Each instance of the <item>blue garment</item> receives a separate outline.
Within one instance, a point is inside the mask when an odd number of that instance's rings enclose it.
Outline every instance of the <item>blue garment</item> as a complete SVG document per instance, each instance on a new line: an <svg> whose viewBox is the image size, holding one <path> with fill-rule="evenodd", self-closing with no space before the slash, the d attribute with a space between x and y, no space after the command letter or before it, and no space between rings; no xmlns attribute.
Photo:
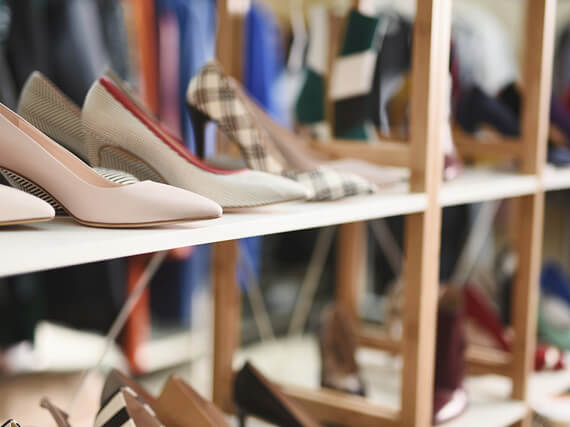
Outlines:
<svg viewBox="0 0 570 427"><path fill-rule="evenodd" d="M245 59L243 65L244 85L248 91L266 110L269 114L274 116L279 110L273 96L273 88L276 82L284 71L284 57L281 31L274 13L264 5L254 2L245 19L244 25L245 29L244 40Z"/></svg>
<svg viewBox="0 0 570 427"><path fill-rule="evenodd" d="M570 305L570 282L564 271L559 263L551 261L543 265L540 277L541 290L544 292L560 298Z"/></svg>
<svg viewBox="0 0 570 427"><path fill-rule="evenodd" d="M216 5L214 0L156 0L156 6L157 14L174 13L178 18L180 40L179 73L179 102L181 113L182 134L186 145L195 152L195 146L190 118L187 112L186 103L186 93L187 87L192 77L206 62L215 56Z"/></svg>
<svg viewBox="0 0 570 427"><path fill-rule="evenodd" d="M243 63L244 86L252 97L271 115L275 118L285 120L285 117L277 117L281 110L273 95L275 85L285 68L281 33L279 25L273 11L259 3L254 2L244 21L244 51L245 57ZM261 257L262 237L247 238L240 241L240 250L242 254L242 262L238 269L238 280L242 287L248 283L248 269L244 262L244 258L248 257L251 261L254 274L259 275ZM242 253L247 250L247 254Z"/></svg>
<svg viewBox="0 0 570 427"><path fill-rule="evenodd" d="M157 18L169 14L176 16L179 28L179 65L178 104L180 109L181 125L181 131L185 144L191 151L195 151L195 146L191 122L186 105L186 92L188 84L195 73L209 60L214 57L215 51L216 5L214 0L155 0ZM170 318L178 319L179 323L187 325L190 321L192 293L199 284L206 283L210 273L210 256L211 250L207 244L196 247L190 259L170 264L167 268L174 270L174 274L170 275L168 286L161 282L161 292L170 294L161 297L159 292L153 293L153 305L161 303L157 299L163 298L170 308ZM215 142L214 136L210 131L209 136L210 145Z"/></svg>

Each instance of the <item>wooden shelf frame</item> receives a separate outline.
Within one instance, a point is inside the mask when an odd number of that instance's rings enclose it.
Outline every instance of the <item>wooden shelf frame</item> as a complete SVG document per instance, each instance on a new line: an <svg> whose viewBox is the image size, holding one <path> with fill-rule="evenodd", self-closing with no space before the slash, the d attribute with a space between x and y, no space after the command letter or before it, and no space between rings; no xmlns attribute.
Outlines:
<svg viewBox="0 0 570 427"><path fill-rule="evenodd" d="M378 144L360 145L342 141L334 141L315 145L332 157L355 157L389 165L410 167L410 191L427 194L427 203L424 211L407 215L405 223L405 239L404 294L406 309L403 314L403 340L395 343L363 331L359 336L361 344L379 347L386 346L392 351L400 351L403 357L401 411L397 413L381 408L362 399L344 396L325 390L318 391L287 387L286 393L312 410L322 421L353 425L356 419L361 426L430 426L432 418L433 386L441 217L441 206L479 201L482 196L446 197L446 189L441 190L443 159L440 138L445 108L444 86L448 66L452 0L421 0L417 4L413 44L410 140L406 143L388 141ZM541 246L544 200L542 171L545 161L554 32L555 0L531 0L527 3L526 44L523 72L523 92L522 137L515 140L498 139L481 144L481 152L518 160L521 174L527 174L529 187L516 194L520 235L517 244L521 265L516 277L513 300L513 327L515 336L512 354L508 355L478 348L470 349L467 355L470 367L480 373L493 373L510 376L513 382L513 398L528 402L528 383L532 369L536 330L535 322L538 296L538 276ZM214 400L223 410L232 411L232 362L239 340L236 326L239 322L239 294L234 274L235 263L225 258L224 274L214 272L214 309L216 335L214 339ZM365 245L365 224L356 222L340 226L337 265L336 298L356 320L364 275ZM215 254L219 251L227 255L233 243L216 244ZM527 410L517 426L530 426L531 412ZM220 40L234 32L235 27L220 31ZM474 150L464 138L459 146L465 151ZM499 193L490 197L509 197L510 193ZM231 58L219 59L231 65Z"/></svg>
<svg viewBox="0 0 570 427"><path fill-rule="evenodd" d="M403 359L402 410L397 414L372 404L363 399L343 396L326 390L319 391L287 388L288 394L311 409L323 421L334 421L354 425L354 420L358 419L358 425L431 426L437 301L439 283L438 275L441 217L441 207L439 197L443 164L440 135L444 118L444 90L449 52L451 24L451 0L424 0L418 3L413 45L412 74L412 97L410 140L407 146L392 142L388 148L367 147L379 156L390 152L396 165L410 167L410 192L427 194L426 209L406 216L405 272L406 280L405 295L407 307L404 322ZM232 362L239 340L239 292L235 279L235 259L229 259L229 254L234 253L235 242L216 244L213 258L220 252L225 260L224 273L214 271L213 287L214 291L214 402L226 411L233 411L231 395L233 374ZM337 269L337 299L356 317L358 304L358 284L362 283L365 254L365 231L363 223L356 222L340 226ZM221 44L236 30L228 24L225 10L221 10L219 38ZM231 67L232 59L219 57ZM227 6L223 0L218 6L223 9Z"/></svg>
<svg viewBox="0 0 570 427"><path fill-rule="evenodd" d="M521 267L516 277L513 312L514 346L511 354L471 347L466 354L470 372L492 373L510 377L513 381L513 398L529 403L529 383L535 346L538 279L544 208L544 191L570 189L570 170L542 172L545 166L554 37L555 0L528 0L526 31L527 37L523 73L523 96L522 137L516 140L496 139L481 145L486 153L517 159L521 169L517 174L486 173L480 176L490 185L476 185L478 172L467 172L456 181L442 184L441 124L444 119L444 88L449 52L451 0L419 0L413 41L411 125L409 142L387 141L383 144L366 146L336 141L326 145L330 155L345 155L383 161L410 168L410 188L396 194L385 194L327 204L292 204L271 210L227 215L213 222L144 230L105 230L80 227L66 220L30 226L18 238L13 235L23 230L1 231L0 248L10 249L0 266L0 277L16 274L198 244L214 243L213 263L214 345L213 382L215 403L228 412L232 411L233 356L240 341L241 298L236 279L238 238L346 223L340 227L337 266L336 298L356 319L363 282L366 253L364 220L405 214L405 306L403 339L397 342L369 329L359 331L360 345L401 353L404 362L400 412L380 407L361 398L347 396L325 390L314 391L287 386L285 392L308 407L322 420L362 426L429 426L431 422L441 216L441 207L504 198L517 200L517 245ZM226 0L218 0L219 29L218 56L224 68L238 78L241 72L241 37L242 17L229 14ZM530 426L530 414L528 410L518 426Z"/></svg>

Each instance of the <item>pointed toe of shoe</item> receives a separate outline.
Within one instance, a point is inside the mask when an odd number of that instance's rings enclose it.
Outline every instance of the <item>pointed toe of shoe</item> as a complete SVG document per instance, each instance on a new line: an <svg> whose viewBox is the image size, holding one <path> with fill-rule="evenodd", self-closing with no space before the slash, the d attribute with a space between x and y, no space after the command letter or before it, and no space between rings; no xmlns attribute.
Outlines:
<svg viewBox="0 0 570 427"><path fill-rule="evenodd" d="M297 200L305 200L308 196L306 188L302 185L288 178L273 174L262 172L249 170L232 177L231 185L235 188L233 192L235 200L233 201L234 207L260 206L286 202Z"/></svg>
<svg viewBox="0 0 570 427"><path fill-rule="evenodd" d="M209 219L219 218L222 214L222 207L217 203L205 197L190 191L176 187L152 182L147 182L138 184L141 188L146 187L145 191L152 195L154 200L151 204L153 205L152 215L163 218L164 221L183 221Z"/></svg>
<svg viewBox="0 0 570 427"><path fill-rule="evenodd" d="M22 191L10 187L0 186L0 207L0 223L22 222L46 220L51 219L55 216L55 212L52 206L46 202L36 197Z"/></svg>

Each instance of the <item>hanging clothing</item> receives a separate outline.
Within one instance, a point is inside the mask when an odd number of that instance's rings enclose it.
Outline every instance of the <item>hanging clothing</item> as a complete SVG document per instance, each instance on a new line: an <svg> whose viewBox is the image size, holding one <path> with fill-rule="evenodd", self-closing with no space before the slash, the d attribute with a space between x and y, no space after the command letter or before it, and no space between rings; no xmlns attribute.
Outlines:
<svg viewBox="0 0 570 427"><path fill-rule="evenodd" d="M309 25L309 37L307 57L307 68L305 80L299 93L295 108L295 113L297 121L303 125L308 125L314 129L316 134L328 134L328 126L326 122L325 111L325 87L324 78L327 73L328 63L329 41L329 20L328 11L325 5L315 5L309 9L308 19Z"/></svg>
<svg viewBox="0 0 570 427"><path fill-rule="evenodd" d="M11 71L9 68L6 55L6 42L10 29L11 18L8 6L4 0L0 0L0 76L3 76L0 80L0 101L12 109L16 108L16 91Z"/></svg>
<svg viewBox="0 0 570 427"><path fill-rule="evenodd" d="M334 103L334 134L338 137L352 139L374 139L375 129L372 133L370 129L373 125L371 114L373 110L373 103L377 101L377 93L373 93L374 75L377 62L380 39L378 33L380 19L362 14L356 10L352 10L348 18L345 36L339 55L335 60L331 74L329 94Z"/></svg>
<svg viewBox="0 0 570 427"><path fill-rule="evenodd" d="M458 62L458 74L460 87L467 89L473 86L478 86L487 96L495 96L503 88L519 80L519 70L518 63L515 57L513 45L505 29L497 18L483 8L474 4L458 3L453 7L452 38Z"/></svg>

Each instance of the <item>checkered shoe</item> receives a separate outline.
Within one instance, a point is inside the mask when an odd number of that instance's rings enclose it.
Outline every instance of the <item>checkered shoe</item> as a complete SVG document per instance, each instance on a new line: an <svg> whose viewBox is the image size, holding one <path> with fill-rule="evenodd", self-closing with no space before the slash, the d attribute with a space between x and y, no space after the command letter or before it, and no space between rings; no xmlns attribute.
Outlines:
<svg viewBox="0 0 570 427"><path fill-rule="evenodd" d="M255 170L273 173L282 173L283 167L267 152L264 142L268 135L253 122L252 117L232 86L232 81L226 76L221 68L216 62L212 61L205 65L190 82L187 92L187 100L191 106L197 109L217 123L221 131L230 139L238 144L248 167Z"/></svg>
<svg viewBox="0 0 570 427"><path fill-rule="evenodd" d="M368 181L354 174L340 173L328 167L318 167L320 168L307 172L302 172L286 171L284 175L304 185L310 192L309 200L318 201L335 200L360 194L367 194L375 192L373 188Z"/></svg>
<svg viewBox="0 0 570 427"><path fill-rule="evenodd" d="M254 169L283 175L304 185L310 192L309 200L333 200L358 194L365 194L374 192L374 187L365 180L355 175L342 173L323 167L307 172L288 171L285 166L270 155L267 149L269 137L265 130L257 125L247 107L240 97L240 90L234 87L234 81L225 75L218 63L209 61L195 76L190 83L187 92L187 100L190 106L217 123L221 131L239 146L248 167Z"/></svg>

